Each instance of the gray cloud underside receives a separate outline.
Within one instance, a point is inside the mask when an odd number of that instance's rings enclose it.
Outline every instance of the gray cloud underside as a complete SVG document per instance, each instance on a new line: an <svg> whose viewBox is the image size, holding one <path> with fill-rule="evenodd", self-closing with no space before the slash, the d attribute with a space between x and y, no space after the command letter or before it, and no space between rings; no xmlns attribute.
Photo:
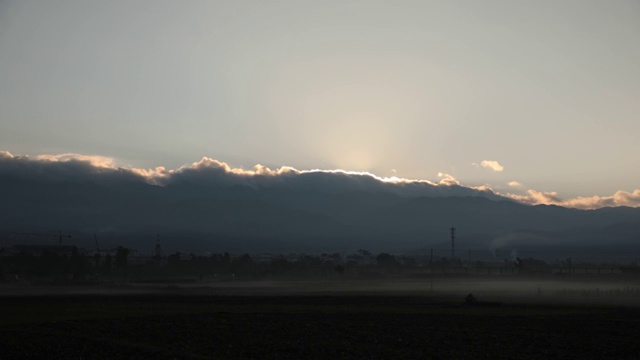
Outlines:
<svg viewBox="0 0 640 360"><path fill-rule="evenodd" d="M90 156L77 154L39 155L34 158L23 156L15 156L5 151L0 151L0 175L27 180L33 180L51 182L70 182L81 183L86 181L99 184L150 184L166 187L192 186L201 189L220 189L238 186L246 187L258 190L263 189L306 191L316 191L326 193L336 193L357 191L366 192L383 192L395 194L404 197L422 197L473 196L502 201L511 201L533 205L553 205L581 209L594 209L619 206L640 207L640 188L630 192L621 190L610 196L589 196L563 200L556 192L545 192L529 189L523 194L499 193L492 190L489 186L471 187L462 185L452 175L440 174L441 178L437 183L425 180L416 180L397 178L382 178L366 172L354 172L339 170L299 170L286 166L273 170L259 164L249 170L233 168L226 163L206 157L197 162L175 169L167 169L160 167L153 169L125 168L117 167L113 159L99 156Z"/></svg>
<svg viewBox="0 0 640 360"><path fill-rule="evenodd" d="M479 196L495 200L510 200L496 194L488 188L476 189L449 182L443 183L434 183L426 181L391 178L379 178L372 174L329 170L318 170L302 171L287 167L274 170L258 165L251 170L234 169L225 163L205 157L200 161L172 171L160 167L152 170L128 169L107 165L102 162L92 162L92 158L52 160L52 158L34 159L24 156L14 156L5 152L0 157L0 176L43 182L61 182L80 183L87 182L108 185L131 183L142 183L158 185L164 187L191 186L199 188L225 188L237 186L249 187L255 189L286 189L335 193L356 191L369 192L388 192L405 197Z"/></svg>
<svg viewBox="0 0 640 360"><path fill-rule="evenodd" d="M524 206L541 202L563 202L556 194L529 192L526 199L518 201L494 192L487 187L477 188L463 186L450 175L441 174L439 182L378 177L372 174L332 170L301 170L285 167L274 170L258 165L249 170L233 168L222 162L207 158L175 170L120 168L109 158L73 154L43 155L31 158L0 151L0 241L12 232L36 232L55 233L59 230L74 233L74 242L86 240L87 246L93 246L93 233L117 246L124 243L129 246L153 249L156 234L162 234L165 244L172 244L174 251L189 251L195 249L206 251L328 251L363 248L396 251L416 249L448 239L448 230L452 223L460 228L460 246L490 249L529 245L529 243L596 243L604 239L612 239L619 243L634 242L640 232L637 209L621 207L585 211L557 206ZM14 241L44 241L21 237Z"/></svg>

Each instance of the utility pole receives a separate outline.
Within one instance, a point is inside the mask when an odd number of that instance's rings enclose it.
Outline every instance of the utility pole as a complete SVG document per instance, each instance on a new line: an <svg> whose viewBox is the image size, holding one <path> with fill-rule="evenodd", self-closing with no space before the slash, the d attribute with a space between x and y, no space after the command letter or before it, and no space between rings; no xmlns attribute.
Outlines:
<svg viewBox="0 0 640 360"><path fill-rule="evenodd" d="M451 240L451 256L452 260L454 259L455 255L455 250L454 246L455 238L455 228L452 224L451 230L450 228Z"/></svg>
<svg viewBox="0 0 640 360"><path fill-rule="evenodd" d="M431 248L430 251L430 291L433 296L433 275L434 277L433 271L434 267L433 260L433 248Z"/></svg>
<svg viewBox="0 0 640 360"><path fill-rule="evenodd" d="M92 234L94 235L94 239L96 246L96 250L98 254L100 253L99 244L98 242L96 233Z"/></svg>
<svg viewBox="0 0 640 360"><path fill-rule="evenodd" d="M97 237L96 233L93 234L96 247L96 252L94 256L95 260L95 265L98 266L100 265L100 261L101 255L100 251Z"/></svg>
<svg viewBox="0 0 640 360"><path fill-rule="evenodd" d="M155 258L159 260L161 257L162 251L161 253L161 248L159 234L157 234L157 239L155 249Z"/></svg>

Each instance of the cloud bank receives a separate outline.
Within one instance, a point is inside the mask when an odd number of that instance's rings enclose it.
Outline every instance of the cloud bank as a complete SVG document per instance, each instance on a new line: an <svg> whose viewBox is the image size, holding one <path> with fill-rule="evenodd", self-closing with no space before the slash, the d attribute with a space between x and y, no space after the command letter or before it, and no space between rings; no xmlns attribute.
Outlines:
<svg viewBox="0 0 640 360"><path fill-rule="evenodd" d="M619 206L640 207L640 188L631 192L619 191L609 196L578 197L573 199L562 199L557 192L543 192L530 189L524 194L501 194L494 191L487 185L476 187L462 185L453 175L438 172L439 181L417 180L394 177L380 177L370 173L339 170L300 170L286 166L274 169L259 164L248 170L233 167L226 163L209 157L204 157L199 161L174 169L159 167L153 169L127 168L117 166L117 162L114 158L69 153L37 155L33 157L14 155L7 151L0 151L0 177L32 181L71 182L81 183L85 181L112 186L124 183L145 183L161 186L184 186L197 188L243 186L259 189L287 189L333 193L356 191L375 192L387 192L406 197L480 196L494 200L516 201L526 204L536 205L543 204L582 209L592 209ZM482 166L497 171L504 168L496 161L483 161ZM507 184L511 187L522 187L521 183L513 181Z"/></svg>
<svg viewBox="0 0 640 360"><path fill-rule="evenodd" d="M332 193L355 191L374 192L387 192L407 197L428 196L436 197L449 196L479 196L497 200L510 200L500 196L487 187L476 188L463 186L451 175L441 173L439 183L426 180L414 180L395 177L380 177L370 173L339 170L300 170L286 166L274 169L259 164L248 170L232 167L227 163L205 156L199 161L174 169L159 167L152 169L130 168L117 167L115 159L99 156L90 156L70 153L57 155L15 156L6 151L0 153L0 175L26 180L61 182L90 182L109 185L125 182L143 182L159 186L183 186L196 188L244 186L256 189L286 189Z"/></svg>

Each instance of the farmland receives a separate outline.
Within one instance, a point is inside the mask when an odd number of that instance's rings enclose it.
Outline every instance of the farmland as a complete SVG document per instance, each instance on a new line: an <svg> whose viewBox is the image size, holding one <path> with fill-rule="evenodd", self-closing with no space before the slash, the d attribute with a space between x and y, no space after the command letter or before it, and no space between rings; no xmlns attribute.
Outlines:
<svg viewBox="0 0 640 360"><path fill-rule="evenodd" d="M462 291L453 285L446 291L441 279L435 286L439 291L429 292L430 284L415 282L224 283L207 286L152 286L52 288L24 287L2 288L1 304L0 341L4 355L13 358L173 358L296 358L485 358L489 359L536 358L638 358L640 354L637 338L640 333L640 308L635 307L635 293L632 287L613 284L610 290L579 284L555 283L556 289L537 290L540 283L523 284L520 290L511 293L503 291L514 287L513 283L478 283L478 304L465 304ZM625 303L616 303L619 297L625 299ZM460 289L470 284L458 283Z"/></svg>

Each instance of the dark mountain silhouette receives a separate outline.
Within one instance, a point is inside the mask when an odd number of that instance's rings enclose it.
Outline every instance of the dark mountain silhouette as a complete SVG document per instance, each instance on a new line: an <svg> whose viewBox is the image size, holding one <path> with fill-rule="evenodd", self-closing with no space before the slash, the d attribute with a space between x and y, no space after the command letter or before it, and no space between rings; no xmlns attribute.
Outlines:
<svg viewBox="0 0 640 360"><path fill-rule="evenodd" d="M640 244L640 209L627 207L581 210L545 205L533 206L517 203L492 193L463 187L426 184L388 184L369 176L335 173L289 174L280 179L270 175L249 179L215 169L182 173L158 185L149 183L145 178L122 169L97 169L86 163L76 162L57 163L22 161L0 169L0 234L3 246L37 240L11 233L40 232L55 233L60 230L73 234L72 241L91 248L93 232L98 234L106 246L124 245L151 253L157 234L161 234L166 251L200 252L207 251L259 252L264 251L290 252L353 251L362 248L374 251L427 253L431 247L448 248L449 226L453 224L458 228L458 246L494 255L496 250L506 252L527 249L553 254L555 250L563 247L586 248L632 248Z"/></svg>

